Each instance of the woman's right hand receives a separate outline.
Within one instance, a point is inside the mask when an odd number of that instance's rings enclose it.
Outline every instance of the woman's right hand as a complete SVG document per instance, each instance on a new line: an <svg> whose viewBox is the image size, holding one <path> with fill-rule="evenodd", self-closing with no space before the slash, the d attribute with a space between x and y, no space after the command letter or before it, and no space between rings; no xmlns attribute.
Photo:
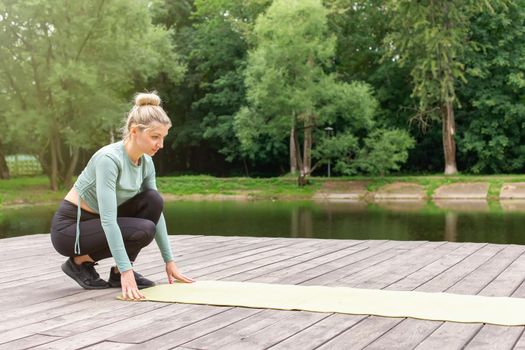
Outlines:
<svg viewBox="0 0 525 350"><path fill-rule="evenodd" d="M133 271L132 269L126 271L121 273L121 280L122 296L124 300L140 300L146 298L139 290L137 286Z"/></svg>

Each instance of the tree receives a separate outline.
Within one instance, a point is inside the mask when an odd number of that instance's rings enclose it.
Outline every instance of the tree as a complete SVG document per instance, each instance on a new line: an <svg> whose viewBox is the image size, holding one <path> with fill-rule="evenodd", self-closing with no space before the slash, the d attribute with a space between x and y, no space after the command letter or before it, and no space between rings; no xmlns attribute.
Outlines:
<svg viewBox="0 0 525 350"><path fill-rule="evenodd" d="M222 174L233 172L241 165L248 174L249 163L246 156L242 151L233 129L233 116L245 102L244 72L251 33L257 16L270 4L271 0L242 0L187 1L162 1L161 8L153 10L161 15L156 17L156 22L168 26L176 26L176 31L173 39L187 66L187 70L183 80L177 84L163 84L163 89L170 92L172 97L166 106L177 130L167 141L177 156L170 164L195 171L213 171ZM271 160L262 152L259 157L252 159L252 163L260 164ZM224 161L229 162L228 171L222 170ZM199 159L204 159L203 165L207 168L199 166Z"/></svg>
<svg viewBox="0 0 525 350"><path fill-rule="evenodd" d="M418 116L423 122L427 122L429 118L440 119L442 124L442 138L445 162L445 174L457 174L455 137L456 131L454 109L458 104L456 88L460 81L464 81L465 48L472 43L469 40L469 30L470 18L491 8L488 0L479 1L475 0L426 0L422 1L402 0L390 0L388 3L392 11L391 34L386 38L385 43L391 50L386 59L399 60L400 64L408 64L411 68L411 75L414 87L413 94L419 101L419 111Z"/></svg>
<svg viewBox="0 0 525 350"><path fill-rule="evenodd" d="M474 173L494 173L522 171L525 165L525 136L522 131L525 123L525 107L523 103L523 91L525 84L525 1L517 0L507 6L494 5L494 13L485 13L472 19L471 24L471 38L478 45L469 47L466 53L466 67L465 72L468 82L461 85L458 94L464 102L457 116L463 121L458 130L460 151L468 168Z"/></svg>
<svg viewBox="0 0 525 350"><path fill-rule="evenodd" d="M5 137L2 137L2 139L0 139L0 179L8 179L10 178L10 174L9 170L5 156L6 156L5 147ZM6 130L7 128L5 122L4 111L2 111L6 108L5 104L3 107L0 107L0 130Z"/></svg>
<svg viewBox="0 0 525 350"><path fill-rule="evenodd" d="M125 101L129 99L133 91L146 89L147 79L164 70L168 78L174 80L181 76L183 71L177 60L167 31L152 25L146 1L137 0L133 1L119 0L111 1L65 2L57 0L37 0L29 2L6 0L0 4L0 56L1 102L8 103L9 107L5 112L8 140L23 150L38 156L44 170L49 177L51 188L55 190L61 185L69 186L82 150L91 150L115 138L120 121L128 105Z"/></svg>
<svg viewBox="0 0 525 350"><path fill-rule="evenodd" d="M0 144L0 179L8 179L10 178L10 174L5 157L5 153L3 151L3 147L1 143Z"/></svg>
<svg viewBox="0 0 525 350"><path fill-rule="evenodd" d="M364 84L348 85L340 83L330 73L335 47L335 37L329 33L327 25L327 11L318 0L296 1L277 0L271 5L266 13L257 19L254 32L257 47L250 51L245 81L247 89L247 106L243 107L235 117L236 132L244 149L253 153L258 152L261 147L275 149L282 146L286 137L290 140L289 145L291 170L297 165L299 176L299 185L305 185L307 177L315 167L311 164L313 137L318 128L331 119L335 120L341 114L363 126L367 126L373 113L355 114L353 109L337 108L343 106L355 106L352 99L352 94L366 97L365 104L370 101L375 101ZM301 151L299 133L302 133L303 146Z"/></svg>

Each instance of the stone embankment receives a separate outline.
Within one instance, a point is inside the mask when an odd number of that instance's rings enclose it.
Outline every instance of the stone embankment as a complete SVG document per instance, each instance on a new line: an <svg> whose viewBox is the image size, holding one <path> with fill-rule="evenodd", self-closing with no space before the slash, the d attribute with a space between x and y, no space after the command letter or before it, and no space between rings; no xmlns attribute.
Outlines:
<svg viewBox="0 0 525 350"><path fill-rule="evenodd" d="M445 201L452 200L456 201L467 200L471 201L480 200L484 200L488 199L489 184L485 182L466 182L449 184L441 186L430 193L420 184L407 182L396 182L388 184L374 191L369 191L367 187L369 183L366 181L336 181L332 182L326 182L320 191L313 198L320 200L356 200L377 201L400 200L424 200L431 199L436 201ZM506 183L500 188L499 197L500 201L515 200L520 200L525 201L525 182L519 182L515 183Z"/></svg>

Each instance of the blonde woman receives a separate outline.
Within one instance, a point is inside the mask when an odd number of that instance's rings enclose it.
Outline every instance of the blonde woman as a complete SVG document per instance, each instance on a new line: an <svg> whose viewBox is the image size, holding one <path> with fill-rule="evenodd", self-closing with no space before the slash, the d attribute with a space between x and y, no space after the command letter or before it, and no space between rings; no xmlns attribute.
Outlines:
<svg viewBox="0 0 525 350"><path fill-rule="evenodd" d="M51 235L52 242L57 252L70 258L61 266L63 271L85 289L100 289L112 287L121 287L124 299L140 299L144 297L139 289L152 286L155 284L133 270L133 263L142 248L155 239L165 263L169 284L175 279L184 282L193 282L193 280L179 272L174 261L168 237L165 220L162 213L163 201L157 190L154 165L151 157L160 149L171 125L171 121L160 105L161 99L154 93L140 93L135 98L135 104L130 111L123 129L123 140L103 147L94 154L61 204L52 220ZM95 268L98 261L113 256L117 265L111 268L108 281L101 279Z"/></svg>

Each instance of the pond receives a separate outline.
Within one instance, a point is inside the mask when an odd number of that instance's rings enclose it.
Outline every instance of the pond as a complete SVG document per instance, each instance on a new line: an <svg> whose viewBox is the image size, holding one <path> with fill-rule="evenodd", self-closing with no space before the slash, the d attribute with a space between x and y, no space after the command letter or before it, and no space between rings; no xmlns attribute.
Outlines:
<svg viewBox="0 0 525 350"><path fill-rule="evenodd" d="M374 239L479 242L525 244L525 209L498 203L476 202L467 203L455 202L447 206L432 202L399 202L381 203L349 202L277 201L179 201L166 203L165 212L169 233L176 234L276 237L305 237L339 239ZM33 206L14 209L3 209L0 213L0 238L49 232L50 222L56 206Z"/></svg>

